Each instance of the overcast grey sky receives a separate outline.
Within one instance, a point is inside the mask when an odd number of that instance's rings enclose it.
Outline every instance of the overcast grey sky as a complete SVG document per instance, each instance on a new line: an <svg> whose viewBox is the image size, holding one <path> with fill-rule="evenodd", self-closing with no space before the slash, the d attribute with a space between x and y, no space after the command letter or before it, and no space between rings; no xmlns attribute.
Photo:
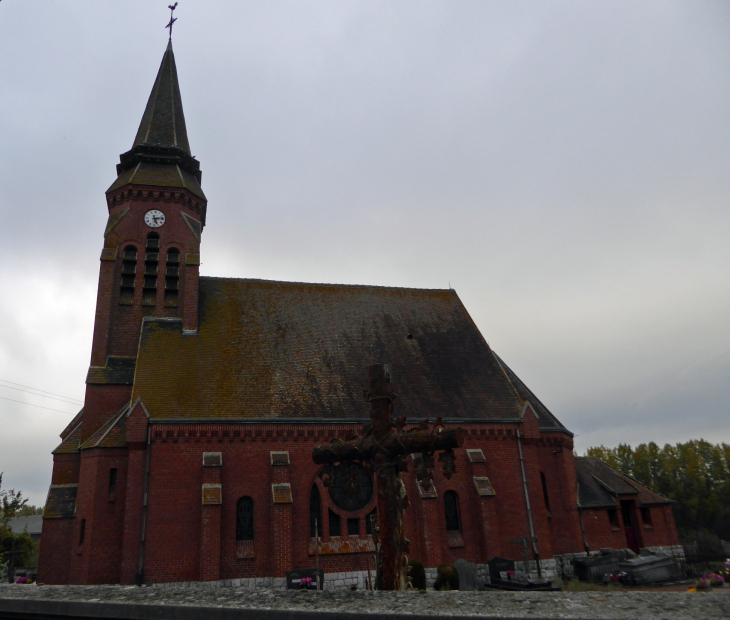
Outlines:
<svg viewBox="0 0 730 620"><path fill-rule="evenodd" d="M390 1L206 2L180 1L173 39L190 143L201 164L209 208L202 246L203 275L455 289L487 340L575 436L578 451L600 444L683 441L693 438L730 442L730 118L730 3L697 1L469 2ZM90 352L100 249L106 218L104 192L114 179L118 155L130 148L167 42L168 0L115 2L6 0L0 3L0 323L0 379L82 400ZM4 485L21 489L37 504L43 504L50 479L53 447L77 407L0 386L0 396L69 412L59 413L0 399L0 471L5 471Z"/></svg>

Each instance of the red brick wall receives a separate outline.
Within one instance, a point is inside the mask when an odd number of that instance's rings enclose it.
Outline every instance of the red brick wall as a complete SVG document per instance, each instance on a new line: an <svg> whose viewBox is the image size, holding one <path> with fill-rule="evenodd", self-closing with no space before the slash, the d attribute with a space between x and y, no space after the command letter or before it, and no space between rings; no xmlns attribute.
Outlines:
<svg viewBox="0 0 730 620"><path fill-rule="evenodd" d="M153 424L144 560L146 582L190 581L283 575L290 568L316 565L316 556L309 553L309 495L320 468L311 461L312 447L357 426L345 425L208 424L194 425ZM438 466L434 471L437 499L420 499L412 472L403 475L412 506L406 512L406 535L411 541L411 557L430 567L461 557L482 564L495 554L521 560L522 548L508 541L530 533L515 427L502 424L486 425L462 425L468 433L464 448L481 448L487 463L471 465L464 449L457 450L457 472L447 481ZM113 455L89 452L82 459L77 520L73 536L78 536L78 521L87 518L86 542L80 552L73 543L69 560L79 582L96 583L115 581L133 584L139 555L146 446L147 417L139 403L127 421L128 469L119 464L119 486L126 476L126 497L110 508L105 488ZM557 433L540 435L525 422L522 443L535 531L543 559L558 553L583 551L575 499L570 437ZM236 502L244 495L254 499L254 558L236 558ZM611 532L605 510L583 512L590 548L626 546L623 531ZM455 490L459 498L463 545L450 546L446 530L443 496L447 490ZM329 572L366 570L370 553L320 554L319 566ZM643 530L645 545L672 544L667 538L667 519L661 506L652 508L652 530ZM202 507L201 484L221 480L222 505ZM272 504L271 483L290 482L293 504ZM497 495L480 498L473 483L473 475L488 476ZM202 452L222 452L221 468L202 467ZM270 451L285 451L290 453L290 466L271 466ZM329 541L327 491L321 488L324 541ZM540 471L545 473L550 495L550 517L543 499ZM360 538L366 539L364 517L374 506L374 501L356 515L360 520ZM68 578L58 571L45 579L58 583ZM343 518L343 539L348 532Z"/></svg>
<svg viewBox="0 0 730 620"><path fill-rule="evenodd" d="M127 385L103 385L93 384L87 385L86 389L83 418L83 423L81 429L81 443L85 441L115 414L119 413L122 408L129 403L133 386Z"/></svg>
<svg viewBox="0 0 730 620"><path fill-rule="evenodd" d="M82 451L81 458L79 488L77 499L75 536L72 540L71 553L71 579L73 583L87 584L120 583L121 549L124 514L127 471L127 449L94 449ZM113 467L117 469L117 479L114 493L110 492L110 471ZM81 522L84 518L86 522L84 540L83 544L78 544Z"/></svg>
<svg viewBox="0 0 730 620"><path fill-rule="evenodd" d="M314 566L317 558L309 553L309 494L319 468L311 462L312 446L329 440L330 425L230 425L153 425L145 569L146 578L152 581L194 581L202 578L199 550L209 543L201 539L201 485L205 480L201 453L208 451L222 451L221 483L223 503L220 509L220 579L278 575L295 566ZM490 428L480 425L470 429L466 447L480 447L488 458L484 468L496 491L496 497L479 498L473 483L473 472L464 450L457 450L457 473L448 482L438 468L434 472L439 498L420 499L411 473L403 474L411 505L406 514L407 537L411 540L411 558L423 560L428 567L461 557L474 562L484 562L498 551L504 556L521 559L521 548L505 541L530 533L514 429L496 425ZM552 542L539 476L541 451L550 452L544 458L548 463L559 443L543 444L527 437L525 459L535 527L543 557L552 557ZM235 505L244 494L253 498L255 509L254 558L236 559ZM461 513L463 546L450 547L446 534L443 495L448 489L458 492ZM365 570L368 554L356 554L320 555L319 566L328 571ZM272 504L271 482L290 481L294 503L290 505ZM560 523L570 523L571 515L556 495L551 518ZM289 450L292 465L286 467L272 467L269 452ZM322 491L324 541L329 540L326 491ZM360 517L360 530L364 538L364 515L373 508L369 506L353 516ZM581 551L579 532L573 534L572 552ZM500 540L485 540L485 532L500 532ZM494 521L485 529L483 519L485 514ZM338 435L348 427L337 425ZM563 548L571 538L563 536ZM346 520L341 523L345 535Z"/></svg>
<svg viewBox="0 0 730 620"><path fill-rule="evenodd" d="M53 485L79 483L80 457L79 453L61 454L54 455L53 462L54 462L51 483Z"/></svg>
<svg viewBox="0 0 730 620"><path fill-rule="evenodd" d="M66 518L62 519L44 519L40 549L37 582L42 583L56 585L69 583L70 575L69 571L71 562L70 553L73 533L76 522L76 518Z"/></svg>

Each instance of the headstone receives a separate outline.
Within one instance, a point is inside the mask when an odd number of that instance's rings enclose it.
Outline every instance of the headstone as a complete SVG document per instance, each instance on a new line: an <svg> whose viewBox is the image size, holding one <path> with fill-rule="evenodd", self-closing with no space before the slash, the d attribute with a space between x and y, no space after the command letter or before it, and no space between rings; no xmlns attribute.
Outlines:
<svg viewBox="0 0 730 620"><path fill-rule="evenodd" d="M513 560L503 558L496 556L488 561L491 583L502 580L505 577L501 576L508 571L514 571L515 564Z"/></svg>
<svg viewBox="0 0 730 620"><path fill-rule="evenodd" d="M459 557L453 564L459 575L459 591L473 591L478 590L481 585L477 581L477 574L475 565Z"/></svg>
<svg viewBox="0 0 730 620"><path fill-rule="evenodd" d="M324 582L324 569L309 569L299 569L286 572L286 581L287 589L292 589L297 590L301 589L322 590Z"/></svg>
<svg viewBox="0 0 730 620"><path fill-rule="evenodd" d="M642 556L623 561L618 563L619 569L627 573L631 583L641 585L675 581L681 580L683 575L679 563L670 556L655 554L657 555Z"/></svg>

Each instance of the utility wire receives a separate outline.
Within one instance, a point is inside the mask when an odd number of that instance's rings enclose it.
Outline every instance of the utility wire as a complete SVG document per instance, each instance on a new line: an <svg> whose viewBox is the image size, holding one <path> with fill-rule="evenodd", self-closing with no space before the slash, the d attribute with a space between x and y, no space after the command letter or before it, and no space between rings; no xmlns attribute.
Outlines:
<svg viewBox="0 0 730 620"><path fill-rule="evenodd" d="M61 395L42 390L21 384L19 384L2 379L0 379L0 382L7 383L16 386L29 389L38 392L42 392L49 395L56 396L77 402L83 405L82 401Z"/></svg>
<svg viewBox="0 0 730 620"><path fill-rule="evenodd" d="M76 415L75 413L54 409L33 404L0 396L0 399L27 405L32 406L39 408L63 413L69 415Z"/></svg>
<svg viewBox="0 0 730 620"><path fill-rule="evenodd" d="M0 388L12 389L37 396L55 400L69 404L74 404L72 405L80 404L84 404L80 401L76 401L75 399L66 399L66 397L61 397L49 396L30 391L15 387L0 384Z"/></svg>

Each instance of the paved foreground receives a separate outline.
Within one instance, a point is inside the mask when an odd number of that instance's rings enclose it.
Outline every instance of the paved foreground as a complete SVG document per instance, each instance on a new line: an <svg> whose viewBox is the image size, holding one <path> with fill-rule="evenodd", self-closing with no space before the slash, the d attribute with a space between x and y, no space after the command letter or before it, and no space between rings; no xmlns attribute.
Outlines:
<svg viewBox="0 0 730 620"><path fill-rule="evenodd" d="M409 592L327 591L321 592L191 588L143 588L120 586L46 586L0 585L0 618L45 617L90 618L210 620L244 618L248 620L373 620L376 616L394 620L403 620L414 615L435 617L479 616L484 618L613 620L634 619L701 619L730 618L730 597L725 591L711 591L706 593L664 592L580 592L518 593L498 591L476 592Z"/></svg>

